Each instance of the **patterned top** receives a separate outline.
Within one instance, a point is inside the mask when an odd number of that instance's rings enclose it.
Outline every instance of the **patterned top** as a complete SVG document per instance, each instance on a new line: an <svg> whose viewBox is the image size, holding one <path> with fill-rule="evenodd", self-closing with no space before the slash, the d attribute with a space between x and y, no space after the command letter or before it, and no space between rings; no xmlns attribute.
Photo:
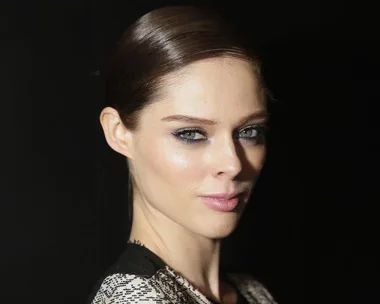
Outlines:
<svg viewBox="0 0 380 304"><path fill-rule="evenodd" d="M154 304L214 304L216 303L209 299L184 278L177 274L156 255L151 251L137 242L127 244L127 249L118 261L105 275L98 283L89 299L89 303L94 304L133 304L137 303ZM224 280L234 286L238 294L238 304L277 304L273 298L263 285L248 275L238 274L230 274L226 273L222 275Z"/></svg>

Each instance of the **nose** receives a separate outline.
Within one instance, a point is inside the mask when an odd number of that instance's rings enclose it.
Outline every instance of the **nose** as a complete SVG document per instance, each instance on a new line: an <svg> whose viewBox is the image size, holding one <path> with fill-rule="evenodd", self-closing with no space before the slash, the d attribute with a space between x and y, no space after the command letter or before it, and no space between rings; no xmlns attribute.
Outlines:
<svg viewBox="0 0 380 304"><path fill-rule="evenodd" d="M214 151L210 157L213 161L213 169L215 177L226 177L227 179L231 179L235 177L242 169L242 163L237 152L236 142L231 137L223 139L220 144L214 146Z"/></svg>

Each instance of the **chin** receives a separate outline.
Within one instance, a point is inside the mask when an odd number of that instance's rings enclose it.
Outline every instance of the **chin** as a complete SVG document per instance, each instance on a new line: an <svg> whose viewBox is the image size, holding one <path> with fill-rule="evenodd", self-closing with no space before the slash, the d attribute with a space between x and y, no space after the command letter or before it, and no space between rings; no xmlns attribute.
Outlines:
<svg viewBox="0 0 380 304"><path fill-rule="evenodd" d="M207 223L203 223L202 228L203 232L199 232L206 237L212 239L221 239L229 236L235 230L238 223L238 220L235 214L234 218L226 219L222 219L210 221Z"/></svg>

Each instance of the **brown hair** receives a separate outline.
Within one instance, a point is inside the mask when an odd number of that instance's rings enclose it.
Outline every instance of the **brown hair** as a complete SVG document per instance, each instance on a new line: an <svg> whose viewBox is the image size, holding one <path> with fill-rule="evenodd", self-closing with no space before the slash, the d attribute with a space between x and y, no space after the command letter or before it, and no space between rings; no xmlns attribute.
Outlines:
<svg viewBox="0 0 380 304"><path fill-rule="evenodd" d="M155 97L160 93L164 77L198 60L223 56L231 56L251 62L260 88L264 90L264 99L266 90L260 71L259 61L250 51L229 24L214 13L208 10L190 6L170 6L151 11L141 17L122 34L108 68L106 80L106 97L108 105L116 109L121 117L123 124L132 131L138 127L139 114L144 107L155 101ZM129 220L132 220L133 212L133 198L132 187L135 183L130 171L128 177Z"/></svg>
<svg viewBox="0 0 380 304"><path fill-rule="evenodd" d="M154 10L144 15L128 28L126 29L118 43L107 73L106 96L108 105L116 109L126 127L133 130L138 126L138 115L141 109L154 101L162 84L163 77L189 64L202 59L224 56L234 56L251 62L257 77L260 87L264 87L257 58L247 49L237 33L233 31L231 26L214 13L208 10L190 6L170 6Z"/></svg>

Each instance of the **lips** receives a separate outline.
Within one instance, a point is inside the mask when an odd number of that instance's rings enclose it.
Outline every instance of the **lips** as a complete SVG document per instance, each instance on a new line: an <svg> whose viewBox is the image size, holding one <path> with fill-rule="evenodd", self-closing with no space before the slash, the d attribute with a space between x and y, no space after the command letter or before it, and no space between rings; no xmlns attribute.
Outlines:
<svg viewBox="0 0 380 304"><path fill-rule="evenodd" d="M217 194L201 195L201 197L208 198L212 198L216 199L225 200L231 199L236 197L241 193L235 192L231 193L223 193Z"/></svg>
<svg viewBox="0 0 380 304"><path fill-rule="evenodd" d="M201 198L202 202L206 204L209 207L217 211L224 212L228 212L232 211L236 208L239 203L239 193L234 192L234 193L213 194L207 195L202 195Z"/></svg>

